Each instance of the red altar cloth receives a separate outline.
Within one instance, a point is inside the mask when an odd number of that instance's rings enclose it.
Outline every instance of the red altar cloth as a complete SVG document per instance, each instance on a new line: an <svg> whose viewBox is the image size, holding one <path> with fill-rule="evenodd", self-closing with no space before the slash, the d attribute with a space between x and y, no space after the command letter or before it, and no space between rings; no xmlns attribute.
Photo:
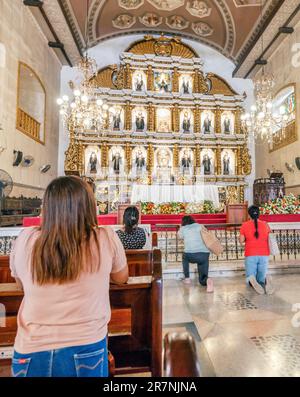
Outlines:
<svg viewBox="0 0 300 397"><path fill-rule="evenodd" d="M142 215L141 220L141 224L150 224L154 230L156 224L181 224L181 220L184 214L180 214L178 215ZM207 224L226 223L226 216L223 212L219 214L196 214L192 215L197 222L200 223ZM98 225L113 225L117 224L117 214L113 213L112 214L102 215L98 215ZM38 226L40 223L40 217L27 217L23 219L23 227Z"/></svg>
<svg viewBox="0 0 300 397"><path fill-rule="evenodd" d="M162 225L180 224L182 218L184 214L174 215L163 215L159 214L157 215L142 215L141 222L143 224L151 224L153 230L156 230L155 225L164 224ZM226 223L226 213L219 213L217 214L193 214L194 219L199 223L206 224L219 224ZM300 214L281 214L279 215L262 215L259 219L269 222L280 222L284 223L291 222L300 222ZM98 225L113 225L117 224L117 214L113 213L112 214L102 215L98 215ZM36 226L40 224L40 217L25 217L23 220L23 226L27 227L30 226Z"/></svg>

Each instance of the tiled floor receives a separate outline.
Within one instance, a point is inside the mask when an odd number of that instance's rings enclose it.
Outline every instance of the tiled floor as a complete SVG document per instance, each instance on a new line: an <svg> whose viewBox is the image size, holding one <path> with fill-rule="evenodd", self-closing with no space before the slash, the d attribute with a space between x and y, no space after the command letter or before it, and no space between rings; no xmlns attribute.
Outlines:
<svg viewBox="0 0 300 397"><path fill-rule="evenodd" d="M300 274L293 275L274 275L273 279L277 290L273 296L257 295L251 288L246 285L243 277L221 278L214 278L215 290L214 294L207 294L204 288L199 286L194 279L193 285L184 285L178 280L164 280L164 288L163 319L165 332L173 330L188 331L192 334L196 342L203 376L300 376ZM298 315L296 306L298 302Z"/></svg>

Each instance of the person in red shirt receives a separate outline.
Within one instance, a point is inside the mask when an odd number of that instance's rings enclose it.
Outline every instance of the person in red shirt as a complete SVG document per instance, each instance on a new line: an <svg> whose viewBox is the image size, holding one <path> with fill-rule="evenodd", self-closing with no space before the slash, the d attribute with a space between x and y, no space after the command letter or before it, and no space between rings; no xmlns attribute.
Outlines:
<svg viewBox="0 0 300 397"><path fill-rule="evenodd" d="M245 245L245 255L246 277L247 282L254 288L257 293L262 294L266 293L270 294L274 292L270 276L267 274L270 251L269 246L269 235L271 231L269 226L266 222L259 220L259 208L256 206L250 206L248 212L251 220L244 222L240 230L240 243Z"/></svg>

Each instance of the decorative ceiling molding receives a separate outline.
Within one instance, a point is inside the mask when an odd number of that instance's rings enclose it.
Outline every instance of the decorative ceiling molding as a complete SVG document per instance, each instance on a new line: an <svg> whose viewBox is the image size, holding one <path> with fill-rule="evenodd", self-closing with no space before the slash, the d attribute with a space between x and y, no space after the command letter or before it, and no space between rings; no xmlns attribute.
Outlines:
<svg viewBox="0 0 300 397"><path fill-rule="evenodd" d="M231 56L233 52L235 45L236 34L235 31L235 25L233 17L228 6L225 1L221 0L214 0L214 3L219 7L221 14L225 20L226 32L226 36L225 53L226 53Z"/></svg>
<svg viewBox="0 0 300 397"><path fill-rule="evenodd" d="M119 7L123 8L127 10L134 10L139 8L144 4L144 0L118 0L118 3Z"/></svg>
<svg viewBox="0 0 300 397"><path fill-rule="evenodd" d="M186 6L186 10L193 16L200 18L204 18L210 16L212 9L212 8L208 6L208 5L205 1L199 0L188 0Z"/></svg>
<svg viewBox="0 0 300 397"><path fill-rule="evenodd" d="M151 28L156 27L162 24L163 18L157 14L156 13L148 12L149 13L145 13L144 15L139 17L139 20L144 26L149 27Z"/></svg>
<svg viewBox="0 0 300 397"><path fill-rule="evenodd" d="M299 0L289 0L289 2L282 1L279 10L277 10L272 19L262 34L259 40L263 40L264 44L264 49L272 41L279 28L283 26L287 19L295 10L299 5ZM261 54L261 45L255 45L234 71L234 77L243 77L248 74L249 71L255 62L256 58L257 60ZM294 26L300 20L300 16L298 12L297 18L288 26ZM257 36L258 32L255 34L257 38ZM256 30L258 30L258 26ZM241 57L238 58L241 59Z"/></svg>
<svg viewBox="0 0 300 397"><path fill-rule="evenodd" d="M177 30L175 29L181 30L186 29L189 25L189 21L188 21L184 18L178 15L174 15L170 16L165 19L166 25L173 29Z"/></svg>
<svg viewBox="0 0 300 397"><path fill-rule="evenodd" d="M112 24L115 28L122 29L128 29L132 27L136 22L136 17L132 15L128 14L121 14L116 17L116 18L112 20Z"/></svg>
<svg viewBox="0 0 300 397"><path fill-rule="evenodd" d="M185 2L185 0L148 0L149 3L153 6L159 10L168 11L172 11L178 8L183 6Z"/></svg>
<svg viewBox="0 0 300 397"><path fill-rule="evenodd" d="M237 8L242 7L259 7L263 4L263 0L233 0L234 3Z"/></svg>
<svg viewBox="0 0 300 397"><path fill-rule="evenodd" d="M66 26L66 22L65 17L60 6L58 2L54 1L43 1L43 9L47 16L53 28L61 42L64 44L64 48L70 59L71 59L72 63L76 63L80 60L81 56L79 50L76 45L74 38L68 26Z"/></svg>

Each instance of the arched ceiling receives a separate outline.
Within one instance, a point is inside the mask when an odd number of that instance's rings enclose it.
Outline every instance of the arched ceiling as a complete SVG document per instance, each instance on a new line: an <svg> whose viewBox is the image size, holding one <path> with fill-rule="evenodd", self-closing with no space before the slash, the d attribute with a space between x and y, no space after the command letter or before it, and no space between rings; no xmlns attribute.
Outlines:
<svg viewBox="0 0 300 397"><path fill-rule="evenodd" d="M255 40L263 23L275 13L282 1L280 0L90 0L87 27L90 48L102 41L110 38L133 33L174 33L179 36L193 39L206 44L218 50L237 64ZM58 0L70 27L78 46L84 49L84 43L86 20L86 0ZM263 1L264 5L262 12L261 1Z"/></svg>

